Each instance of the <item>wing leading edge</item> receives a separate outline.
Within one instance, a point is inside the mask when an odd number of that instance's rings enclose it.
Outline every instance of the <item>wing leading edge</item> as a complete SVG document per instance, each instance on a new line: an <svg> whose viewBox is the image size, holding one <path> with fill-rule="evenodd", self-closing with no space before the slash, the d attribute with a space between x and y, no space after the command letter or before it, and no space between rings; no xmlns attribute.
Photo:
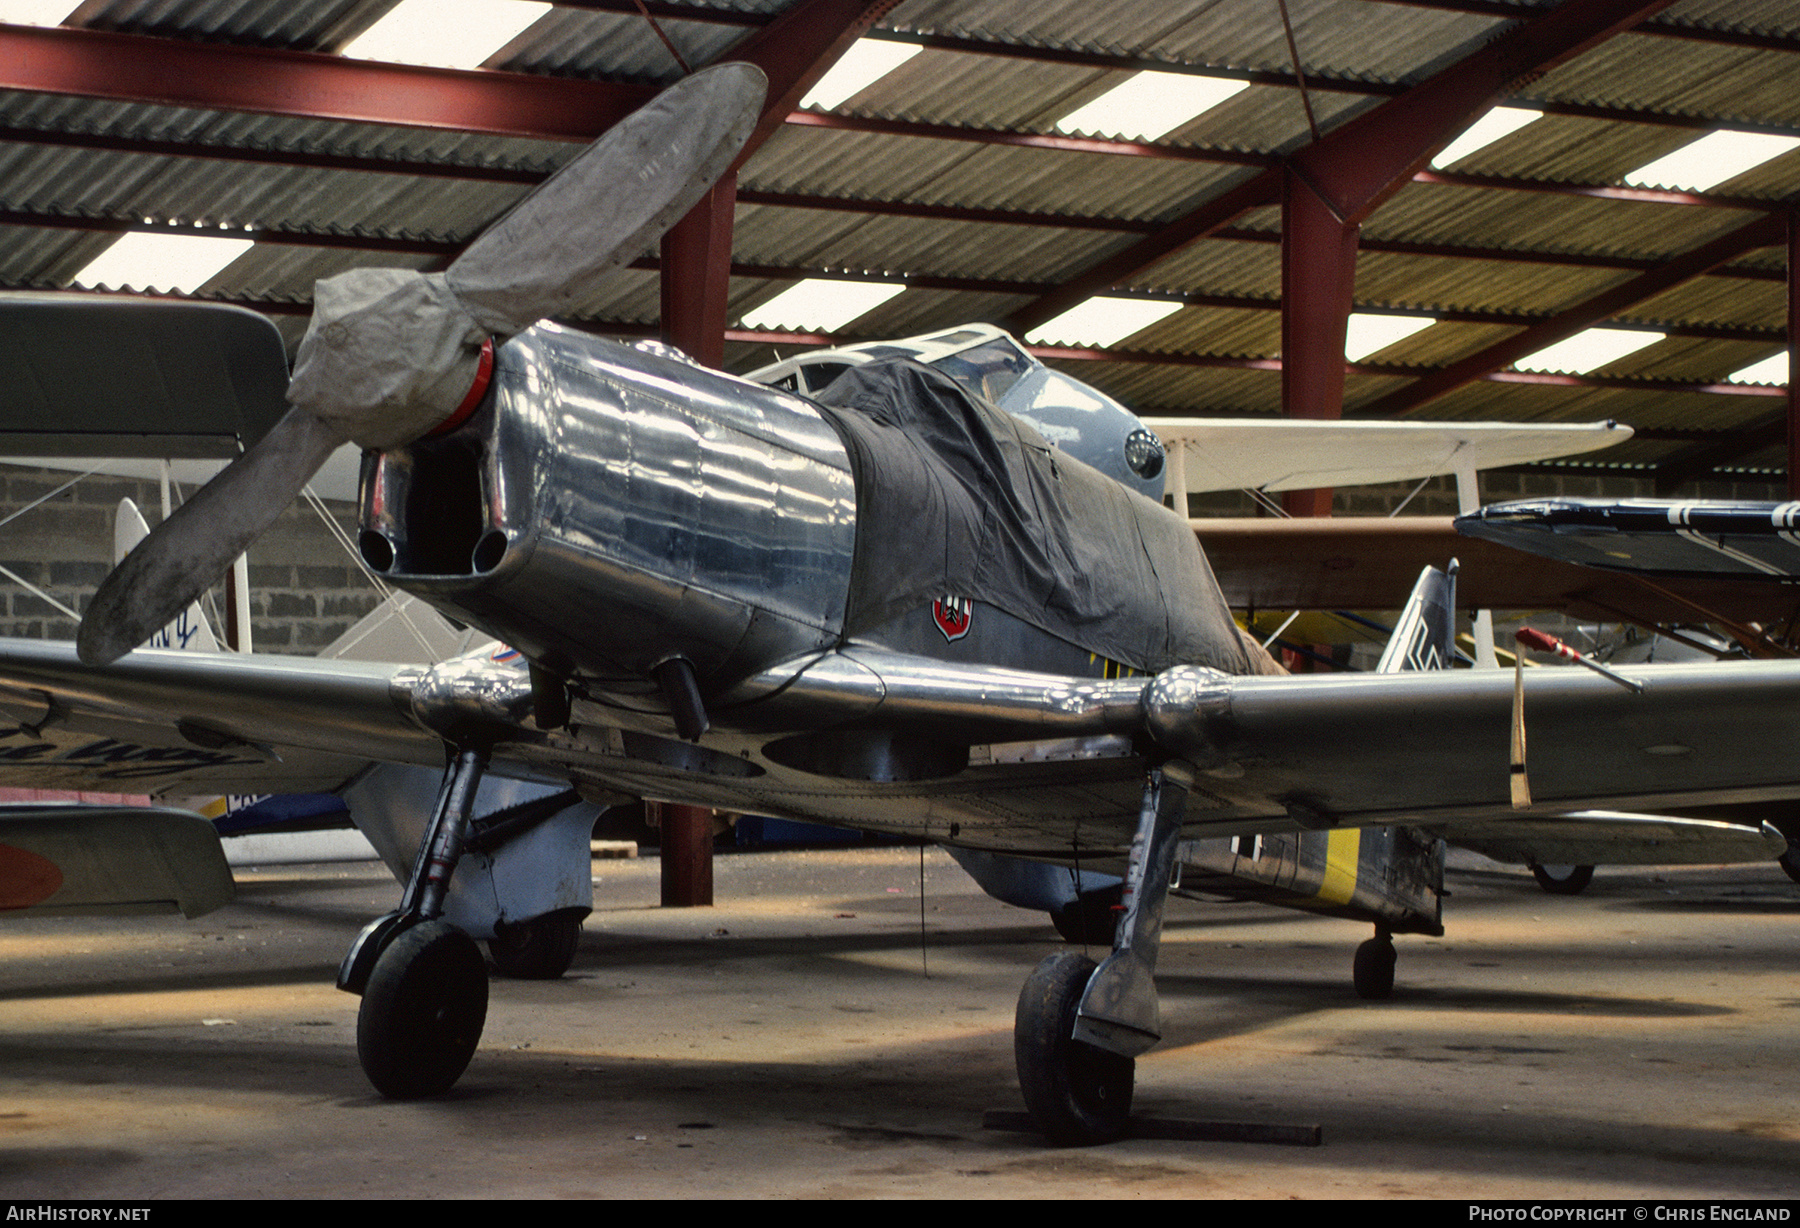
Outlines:
<svg viewBox="0 0 1800 1228"><path fill-rule="evenodd" d="M1715 864L1776 861L1787 848L1786 838L1771 825L1605 811L1585 811L1553 817L1530 816L1457 824L1452 842L1498 861L1522 865L1630 865Z"/></svg>
<svg viewBox="0 0 1800 1228"><path fill-rule="evenodd" d="M631 731L655 729L660 718L610 713L611 725L577 725L548 737L530 725L529 684L520 669L499 675L473 658L427 671L344 662L139 652L104 670L81 666L69 645L0 641L0 709L18 726L0 738L0 782L192 793L335 789L372 760L441 766L447 725L435 708L453 694L476 696L496 758L602 790L944 837L957 822L989 848L1046 855L1076 830L1105 844L1130 835L1131 805L1108 800L1097 809L1079 799L1132 791L1143 764L1168 755L1199 769L1185 824L1189 835L1409 823L1454 830L1465 822L1605 809L1651 809L1800 797L1800 727L1788 717L1800 696L1800 661L1628 667L1645 689L1637 695L1581 670L1539 670L1527 675L1524 703L1533 807L1520 813L1509 805L1510 677L1493 671L1449 671L1393 675L1237 676L1180 666L1149 679L1098 680L958 667L901 654L853 650L751 681L737 692L701 748ZM839 766L844 737L856 730L927 730L981 753L935 760L914 776L851 775ZM1066 815L1019 813L1039 785L1068 800ZM457 705L458 719L476 719L478 707Z"/></svg>
<svg viewBox="0 0 1800 1228"><path fill-rule="evenodd" d="M1282 804L1301 826L1427 823L1512 815L1508 792L1508 745L1513 679L1498 671L1461 671L1383 676L1361 675L1231 678L1196 670L1171 670L1155 679L1146 698L1148 727L1163 746L1201 766L1203 788L1211 778ZM1734 663L1624 669L1645 688L1636 694L1582 670L1541 670L1527 674L1524 701L1533 814L1622 807L1642 808L1800 797L1800 730L1790 716L1800 695L1800 662Z"/></svg>
<svg viewBox="0 0 1800 1228"><path fill-rule="evenodd" d="M407 715L409 670L351 662L144 650L104 669L81 665L71 644L0 639L0 711L15 727L0 735L0 782L52 787L171 794L304 792L335 789L372 760L441 765L442 741Z"/></svg>

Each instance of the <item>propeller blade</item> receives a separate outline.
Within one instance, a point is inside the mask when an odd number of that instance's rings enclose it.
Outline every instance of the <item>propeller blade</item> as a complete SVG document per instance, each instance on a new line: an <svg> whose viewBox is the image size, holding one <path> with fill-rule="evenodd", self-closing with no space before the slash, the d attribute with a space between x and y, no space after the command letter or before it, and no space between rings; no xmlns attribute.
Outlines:
<svg viewBox="0 0 1800 1228"><path fill-rule="evenodd" d="M327 457L346 440L335 428L306 412L293 408L265 435L159 525L106 577L88 608L78 631L77 648L80 659L91 666L109 664L144 641L205 591L298 495Z"/></svg>
<svg viewBox="0 0 1800 1228"><path fill-rule="evenodd" d="M756 67L732 62L689 76L620 122L486 229L442 275L395 269L358 269L318 283L314 318L298 352L288 396L292 409L265 435L140 543L100 586L78 632L78 654L87 664L108 664L142 642L206 589L294 499L333 450L349 440L374 449L408 443L436 429L469 396L486 336L508 337L588 296L605 274L638 256L698 202L736 158L757 121L768 84Z"/></svg>
<svg viewBox="0 0 1800 1228"><path fill-rule="evenodd" d="M756 124L767 90L766 77L751 64L727 63L703 70L669 88L608 131L495 222L464 251L445 273L451 289L480 325L507 337L588 297L606 273L640 256L703 197L734 160Z"/></svg>

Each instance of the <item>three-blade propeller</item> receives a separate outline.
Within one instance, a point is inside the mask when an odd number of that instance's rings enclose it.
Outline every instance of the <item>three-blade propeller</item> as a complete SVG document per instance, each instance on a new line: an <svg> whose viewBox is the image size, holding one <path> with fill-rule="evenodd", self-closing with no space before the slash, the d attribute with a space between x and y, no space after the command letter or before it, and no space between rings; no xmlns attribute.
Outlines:
<svg viewBox="0 0 1800 1228"><path fill-rule="evenodd" d="M400 269L358 269L318 283L312 320L298 350L288 393L291 409L272 429L154 530L102 583L78 630L77 653L88 664L107 664L141 643L202 593L295 498L334 449L352 440L366 448L396 447L428 435L455 415L474 386L485 342L507 338L584 300L609 273L640 255L700 200L737 157L756 122L767 88L762 72L745 63L713 66L679 82L619 123L489 226L442 274Z"/></svg>

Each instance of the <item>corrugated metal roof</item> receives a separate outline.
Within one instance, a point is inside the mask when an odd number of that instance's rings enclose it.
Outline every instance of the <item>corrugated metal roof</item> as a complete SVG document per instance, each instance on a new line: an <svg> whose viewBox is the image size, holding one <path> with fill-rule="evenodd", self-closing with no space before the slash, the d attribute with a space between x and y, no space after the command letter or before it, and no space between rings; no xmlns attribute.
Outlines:
<svg viewBox="0 0 1800 1228"><path fill-rule="evenodd" d="M1228 156L1251 153L1267 166L1311 140L1278 6L1264 0L904 0L872 34L930 43L909 63L836 109L843 128L786 125L741 170L743 191L843 201L842 209L787 207L763 194L739 207L733 258L742 271L728 287L732 322L801 276L844 270L916 280L910 289L844 330L856 339L1004 318L1032 301L1031 288L1061 284L1258 173ZM1756 208L1617 199L1622 174L1722 123L1800 134L1800 13L1790 0L1681 0L1656 23L1766 37L1764 47L1635 33L1618 36L1519 88L1512 101L1589 112L1551 115L1455 165L1456 184L1410 183L1367 219L1353 293L1357 307L1461 313L1382 352L1379 362L1425 374L1639 275L1642 270L1730 232L1800 195L1800 153L1786 155L1713 190ZM358 264L428 265L432 257L368 250L363 239L467 240L528 186L478 178L480 167L542 176L576 152L567 142L0 90L0 286L63 285L109 238L77 227L84 218L200 221L332 235L342 246L261 245L224 271L202 293L248 303L305 302L313 279ZM1616 418L1670 436L1628 444L1621 463L1650 464L1681 452L1684 433L1723 430L1767 417L1783 403L1770 397L1709 395L1673 387L1714 381L1773 350L1786 324L1782 281L1718 275L1697 277L1617 310L1615 320L1714 333L1674 336L1614 365L1637 385L1572 387L1477 381L1408 412L1425 417ZM1121 288L1187 296L1191 305L1119 346L1136 358L1062 364L1130 404L1162 412L1278 414L1281 377L1272 371L1181 365L1181 359L1276 357L1281 349L1281 246L1219 237L1192 243L1124 275ZM1288 0L1315 119L1326 129L1437 72L1511 25L1504 17L1364 0ZM112 0L82 8L89 26L206 43L331 51L386 10L390 0ZM1176 158L1027 147L984 138L1052 135L1059 116L1146 65L1260 76L1256 84L1157 142ZM680 72L644 18L624 5L557 9L514 41L494 62L509 71L636 83L671 82ZM710 62L792 5L789 0L734 0L659 19L690 63ZM658 320L658 275L640 268L621 273L576 312L595 326L644 331ZM1405 375L1352 372L1344 399L1352 414L1411 383ZM1017 213L1015 218L891 216L885 206ZM1231 227L1279 235L1280 211L1269 206L1233 219ZM1783 270L1783 250L1746 251L1729 262L1737 270ZM733 344L728 358L741 369L768 360L769 345ZM428 167L471 169L468 178L419 175ZM220 150L249 151L262 160L221 160ZM298 336L299 317L281 313L284 335ZM344 162L388 159L383 171Z"/></svg>
<svg viewBox="0 0 1800 1228"><path fill-rule="evenodd" d="M311 50L334 46L347 30L361 30L392 6L392 0L336 0L299 4L283 0L106 0L98 5L87 5L83 23L93 28Z"/></svg>
<svg viewBox="0 0 1800 1228"><path fill-rule="evenodd" d="M490 62L493 67L536 74L665 83L680 75L679 64L648 24L638 15L588 12L565 8L556 10L538 21ZM711 62L748 33L748 27L662 19L663 30L687 64L697 66Z"/></svg>
<svg viewBox="0 0 1800 1228"><path fill-rule="evenodd" d="M572 157L578 148L564 141L508 137L427 128L333 121L124 102L0 89L0 125L50 135L62 133L193 144L198 158L218 148L287 154L384 159L400 162L470 167L498 166L547 173Z"/></svg>

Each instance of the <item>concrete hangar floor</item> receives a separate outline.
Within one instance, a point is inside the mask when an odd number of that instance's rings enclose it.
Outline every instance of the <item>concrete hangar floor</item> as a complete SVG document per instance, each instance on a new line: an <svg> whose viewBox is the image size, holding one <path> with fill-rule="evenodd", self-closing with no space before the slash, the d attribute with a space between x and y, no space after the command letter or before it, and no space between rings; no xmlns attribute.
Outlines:
<svg viewBox="0 0 1800 1228"><path fill-rule="evenodd" d="M1081 1152L1051 1149L1035 1137L983 1129L984 1110L1020 1108L1012 1067L1011 1014L1021 979L1058 941L1043 919L988 900L937 850L924 857L926 968L921 970L918 851L889 849L721 857L715 908L658 909L656 861L596 861L597 899L572 975L560 983L495 982L483 1046L455 1091L436 1101L385 1103L365 1083L353 1049L357 1000L331 988L337 962L362 921L390 907L397 888L374 864L241 871L238 902L204 919L27 920L0 927L0 1198L609 1197L1792 1198L1800 1181L1800 1125L1792 1079L1800 893L1775 867L1602 871L1584 896L1549 898L1525 874L1470 857L1453 862L1445 939L1401 938L1398 986L1390 1002L1359 1001L1348 977L1361 926L1251 906L1173 902L1159 969L1166 1042L1138 1063L1138 1115L1322 1126L1321 1147L1135 1139Z"/></svg>

